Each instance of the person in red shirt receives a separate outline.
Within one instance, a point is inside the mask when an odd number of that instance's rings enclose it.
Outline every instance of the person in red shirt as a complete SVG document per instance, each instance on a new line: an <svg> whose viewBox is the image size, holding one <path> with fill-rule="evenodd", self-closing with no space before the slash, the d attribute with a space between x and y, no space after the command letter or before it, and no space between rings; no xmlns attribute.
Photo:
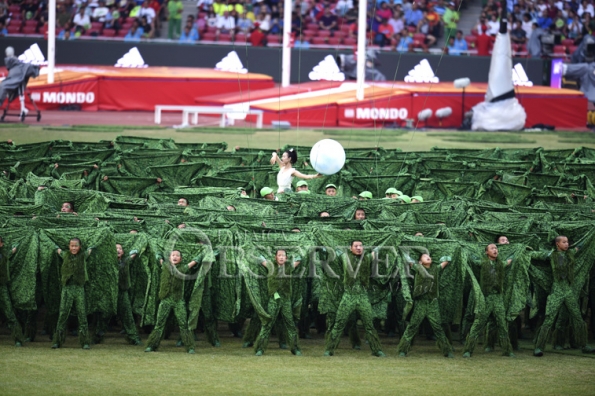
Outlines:
<svg viewBox="0 0 595 396"><path fill-rule="evenodd" d="M434 36L434 37L438 37L440 32L440 16L439 14L435 12L433 4L429 4L427 8L427 12L425 16L430 26L430 34Z"/></svg>
<svg viewBox="0 0 595 396"><path fill-rule="evenodd" d="M480 56L489 56L489 52L492 42L492 38L486 34L487 30L487 26L482 26L482 30L480 34L477 38L476 43L477 55Z"/></svg>
<svg viewBox="0 0 595 396"><path fill-rule="evenodd" d="M262 32L261 28L260 30L260 25L257 21L254 25L255 25L254 29L250 35L250 36L249 40L253 47L254 46L266 46L266 34Z"/></svg>
<svg viewBox="0 0 595 396"><path fill-rule="evenodd" d="M394 34L394 28L389 24L387 18L383 18L381 23L378 27L378 31L375 36L375 43L382 47L386 45L391 43L391 40Z"/></svg>

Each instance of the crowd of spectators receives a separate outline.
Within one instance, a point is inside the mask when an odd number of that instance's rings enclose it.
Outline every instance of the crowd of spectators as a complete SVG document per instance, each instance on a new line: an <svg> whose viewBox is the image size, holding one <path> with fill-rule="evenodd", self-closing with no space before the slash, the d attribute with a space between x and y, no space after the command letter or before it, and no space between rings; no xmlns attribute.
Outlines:
<svg viewBox="0 0 595 396"><path fill-rule="evenodd" d="M161 20L164 14L163 0L87 0L70 0L62 1L58 0L56 8L56 28L57 38L69 40L84 36L93 36L151 38L160 36ZM28 0L16 1L0 0L0 23L6 30L5 35L18 34L47 34L48 24L48 0ZM170 0L170 3L182 4L181 0Z"/></svg>
<svg viewBox="0 0 595 396"><path fill-rule="evenodd" d="M199 40L228 42L237 40L260 46L280 42L283 29L283 0L198 0L196 14L183 18L184 6L181 0L58 0L57 11L57 34L60 39L71 40L83 36L96 36L117 37L133 41L149 38L161 37L185 43L194 43ZM439 37L456 27L458 19L458 4L439 0L431 2L427 0L372 0L368 2L367 19L367 37L370 44L405 51L434 45ZM295 47L308 48L312 45L352 45L356 44L358 12L358 0L294 0L292 13L291 26ZM23 34L47 34L48 0L0 0L0 35ZM168 21L166 32L161 31L163 21Z"/></svg>
<svg viewBox="0 0 595 396"><path fill-rule="evenodd" d="M508 27L515 55L539 56L542 51L541 38L545 32L554 37L553 51L550 55L562 57L573 53L582 40L584 36L592 34L595 27L594 15L595 11L591 0L571 0L567 1L555 0L510 0L505 3L499 3L494 0L487 0L477 23L469 34L465 36L460 31L447 42L446 50L452 55L458 55L467 51L472 51L483 56L489 55L494 41L499 29L502 6L506 5L508 12Z"/></svg>

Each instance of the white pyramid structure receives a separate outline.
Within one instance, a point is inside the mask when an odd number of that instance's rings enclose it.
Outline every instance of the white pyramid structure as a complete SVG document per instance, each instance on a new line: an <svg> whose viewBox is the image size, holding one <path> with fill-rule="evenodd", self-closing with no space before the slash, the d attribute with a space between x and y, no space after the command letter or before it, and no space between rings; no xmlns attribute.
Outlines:
<svg viewBox="0 0 595 396"><path fill-rule="evenodd" d="M512 72L512 80L514 85L517 86L533 86L533 82L530 81L523 67L520 63L518 63L513 67Z"/></svg>
<svg viewBox="0 0 595 396"><path fill-rule="evenodd" d="M141 55L137 47L133 47L125 54L119 59L115 65L115 67L132 68L144 68L148 67Z"/></svg>
<svg viewBox="0 0 595 396"><path fill-rule="evenodd" d="M317 81L321 80L332 81L345 81L345 75L340 70L335 60L335 58L331 55L327 55L318 65L314 66L312 70L309 74L310 80Z"/></svg>
<svg viewBox="0 0 595 396"><path fill-rule="evenodd" d="M215 70L230 72L245 74L249 71L245 68L244 68L242 63L236 51L231 51L219 62L215 65Z"/></svg>
<svg viewBox="0 0 595 396"><path fill-rule="evenodd" d="M439 79L434 73L427 59L422 59L419 64L414 67L408 74L404 79L405 82L416 83L438 83Z"/></svg>
<svg viewBox="0 0 595 396"><path fill-rule="evenodd" d="M29 49L25 50L25 52L18 57L18 60L24 63L32 64L37 65L47 65L47 62L40 48L36 42L35 44L31 45Z"/></svg>

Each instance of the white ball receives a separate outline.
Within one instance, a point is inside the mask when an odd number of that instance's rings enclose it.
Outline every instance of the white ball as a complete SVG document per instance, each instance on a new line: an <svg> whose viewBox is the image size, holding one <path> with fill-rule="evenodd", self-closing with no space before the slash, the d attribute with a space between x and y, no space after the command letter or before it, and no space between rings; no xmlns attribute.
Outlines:
<svg viewBox="0 0 595 396"><path fill-rule="evenodd" d="M341 144L335 140L329 139L325 139L316 143L312 148L310 154L310 163L317 172L324 175L332 175L340 171L345 164L346 154Z"/></svg>

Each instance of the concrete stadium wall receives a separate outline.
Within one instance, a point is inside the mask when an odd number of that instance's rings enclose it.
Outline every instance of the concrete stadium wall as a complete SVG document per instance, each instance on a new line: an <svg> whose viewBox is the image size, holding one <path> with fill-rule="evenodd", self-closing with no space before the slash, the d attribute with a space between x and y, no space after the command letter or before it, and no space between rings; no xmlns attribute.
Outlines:
<svg viewBox="0 0 595 396"><path fill-rule="evenodd" d="M133 47L137 47L146 63L151 66L202 67L211 68L231 51L236 51L244 66L251 72L270 75L279 83L281 79L281 47L268 48L264 47L209 45L186 45L171 43L157 43L145 42L133 43L118 41L84 40L56 41L56 64L96 65L112 65ZM427 59L435 74L441 81L452 81L458 78L469 77L472 82L487 82L490 62L490 57L445 56L411 53L402 54L391 52L382 52L379 56L379 69L386 77L388 81L403 81L406 75L423 59ZM292 59L291 83L310 81L308 74L328 55L335 56L340 53L348 54L352 51L325 49L312 49L308 50L293 50ZM540 59L514 58L513 64L521 63L529 79L535 85L547 84L549 79L544 73L544 61ZM16 54L21 54L36 42L47 56L47 42L40 37L4 37L1 41L2 52L6 46L14 46Z"/></svg>

